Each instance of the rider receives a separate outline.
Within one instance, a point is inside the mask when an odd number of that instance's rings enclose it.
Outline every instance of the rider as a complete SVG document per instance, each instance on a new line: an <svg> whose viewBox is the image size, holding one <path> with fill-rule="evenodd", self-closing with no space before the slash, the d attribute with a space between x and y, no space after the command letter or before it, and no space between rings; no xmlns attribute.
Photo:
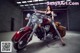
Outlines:
<svg viewBox="0 0 80 53"><path fill-rule="evenodd" d="M54 20L54 16L55 16L54 11L52 9L50 5L48 5L46 11L40 11L40 10L36 10L37 12L46 14L48 18L49 21L51 21L51 19ZM50 19L50 18L52 18Z"/></svg>
<svg viewBox="0 0 80 53"><path fill-rule="evenodd" d="M47 18L51 23L53 19L54 22L54 16L56 16L56 15L52 9L50 5L48 5L46 9L46 11L35 10L37 11L35 12L44 13L47 17ZM65 44L62 38L61 37L61 36L54 23L55 22L52 23L56 31L59 36L62 43L63 44Z"/></svg>

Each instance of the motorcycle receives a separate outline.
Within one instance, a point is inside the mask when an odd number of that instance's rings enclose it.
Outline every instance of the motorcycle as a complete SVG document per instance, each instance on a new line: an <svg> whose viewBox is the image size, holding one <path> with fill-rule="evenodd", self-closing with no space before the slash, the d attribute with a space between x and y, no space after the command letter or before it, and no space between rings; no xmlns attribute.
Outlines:
<svg viewBox="0 0 80 53"><path fill-rule="evenodd" d="M31 14L33 15L28 14L29 19L27 24L28 25L22 28L18 31L16 32L12 38L13 46L16 50L20 50L24 48L24 46L25 48L27 44L31 41L34 34L36 34L36 35L40 40L45 41L49 41L54 39L57 34L55 30L55 29L52 24L54 22L49 22L49 20L44 17L46 16L39 13L36 13L36 10L35 13ZM63 26L62 26L60 22L56 22L54 23L57 28L57 29L59 32L61 36L59 37L61 38L65 36L66 32L66 28ZM35 8L34 9L35 11ZM42 26L39 26L40 25Z"/></svg>

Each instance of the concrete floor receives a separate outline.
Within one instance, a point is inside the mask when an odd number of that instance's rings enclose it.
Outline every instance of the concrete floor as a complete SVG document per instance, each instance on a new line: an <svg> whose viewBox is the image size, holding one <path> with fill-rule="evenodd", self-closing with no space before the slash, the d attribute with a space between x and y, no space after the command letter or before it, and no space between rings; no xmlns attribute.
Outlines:
<svg viewBox="0 0 80 53"><path fill-rule="evenodd" d="M33 40L29 43L27 47L22 50L18 52L13 48L12 52L9 53L80 53L80 33L79 32L75 32L67 31L66 36L65 35L64 40L66 44L66 46L61 46L61 45L60 41L53 41L50 43L45 43L41 41L35 36L33 36ZM0 42L3 41L10 41L12 37L15 32L6 32L4 33L0 33ZM0 51L0 53L1 53L1 52Z"/></svg>

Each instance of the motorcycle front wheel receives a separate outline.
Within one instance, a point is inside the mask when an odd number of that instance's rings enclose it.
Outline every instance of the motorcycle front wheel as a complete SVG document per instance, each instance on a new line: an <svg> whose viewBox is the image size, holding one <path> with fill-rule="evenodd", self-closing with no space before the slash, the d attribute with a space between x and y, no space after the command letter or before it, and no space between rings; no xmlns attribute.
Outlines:
<svg viewBox="0 0 80 53"><path fill-rule="evenodd" d="M13 44L14 49L16 49L18 51L23 49L27 46L28 42L27 41L29 37L30 34L27 34L27 37L26 35L22 38L18 41L20 42L15 43L14 41ZM32 39L32 37L31 37L29 41L33 40Z"/></svg>

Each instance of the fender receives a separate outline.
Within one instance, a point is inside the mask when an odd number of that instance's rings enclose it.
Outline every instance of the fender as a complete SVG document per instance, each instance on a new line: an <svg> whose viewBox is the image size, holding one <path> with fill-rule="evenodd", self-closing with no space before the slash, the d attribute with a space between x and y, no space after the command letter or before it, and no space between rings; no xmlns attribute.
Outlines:
<svg viewBox="0 0 80 53"><path fill-rule="evenodd" d="M24 29L22 32L18 33L18 31L16 32L12 38L13 43L14 42L18 42L20 38L24 37L26 35L27 37L27 34L30 34L32 30L32 28L30 27L23 27Z"/></svg>

